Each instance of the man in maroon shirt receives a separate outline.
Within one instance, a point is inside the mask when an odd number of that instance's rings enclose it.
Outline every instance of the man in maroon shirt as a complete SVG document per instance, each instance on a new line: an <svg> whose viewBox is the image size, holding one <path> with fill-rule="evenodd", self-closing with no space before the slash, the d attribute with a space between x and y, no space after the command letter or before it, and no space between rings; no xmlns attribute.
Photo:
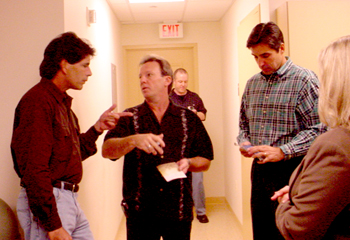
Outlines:
<svg viewBox="0 0 350 240"><path fill-rule="evenodd" d="M114 128L120 116L130 116L130 113L122 113L118 114L113 112L114 105L102 114L98 121L85 133L81 135L77 118L71 109L72 98L65 92L69 89L81 90L84 84L92 73L89 66L91 57L94 56L95 50L87 43L71 32L62 34L50 42L45 51L43 60L40 66L41 81L28 91L21 99L15 111L15 116L11 148L15 171L21 179L21 190L17 206L18 217L25 234L25 239L48 239L52 240L93 239L89 224L78 204L76 198L82 176L82 161L96 153L97 149L95 143L98 137L103 131Z"/></svg>

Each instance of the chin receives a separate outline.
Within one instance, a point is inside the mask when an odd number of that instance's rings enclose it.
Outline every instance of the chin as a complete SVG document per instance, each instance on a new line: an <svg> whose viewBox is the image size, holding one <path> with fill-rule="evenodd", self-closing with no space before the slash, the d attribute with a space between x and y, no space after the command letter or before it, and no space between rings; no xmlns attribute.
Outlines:
<svg viewBox="0 0 350 240"><path fill-rule="evenodd" d="M266 75L270 75L274 73L273 71L262 71L262 73Z"/></svg>
<svg viewBox="0 0 350 240"><path fill-rule="evenodd" d="M82 90L83 88L83 86L76 86L72 89L77 90Z"/></svg>

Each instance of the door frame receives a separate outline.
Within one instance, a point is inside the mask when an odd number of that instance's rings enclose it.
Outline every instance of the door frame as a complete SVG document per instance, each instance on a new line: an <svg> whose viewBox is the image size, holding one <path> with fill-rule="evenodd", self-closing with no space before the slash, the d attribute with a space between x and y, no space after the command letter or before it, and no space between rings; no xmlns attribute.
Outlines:
<svg viewBox="0 0 350 240"><path fill-rule="evenodd" d="M127 91L127 89L125 81L128 81L127 76L128 76L127 71L128 71L127 66L125 63L127 62L128 51L132 51L139 50L146 51L149 49L151 53L155 50L168 50L185 49L183 48L190 49L193 53L193 55L191 60L193 64L193 72L190 77L191 81L193 81L193 91L197 92L198 94L199 90L198 69L198 48L196 43L182 43L178 44L164 44L142 45L127 45L123 46L123 75L122 82L120 90L123 92ZM127 98L130 97L123 94L124 98L122 102L126 104L128 103L128 102Z"/></svg>

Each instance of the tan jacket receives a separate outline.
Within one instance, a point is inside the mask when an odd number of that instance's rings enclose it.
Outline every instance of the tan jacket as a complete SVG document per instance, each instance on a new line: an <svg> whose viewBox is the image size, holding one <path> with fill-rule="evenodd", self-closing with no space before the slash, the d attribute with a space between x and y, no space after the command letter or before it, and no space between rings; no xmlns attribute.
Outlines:
<svg viewBox="0 0 350 240"><path fill-rule="evenodd" d="M289 182L290 190L289 194L290 200L279 205L276 212L276 223L283 236L287 239L300 239L304 240L319 239L350 239L350 131L344 128L336 128L323 134L316 139L310 148L307 154L301 163L296 169L292 175Z"/></svg>

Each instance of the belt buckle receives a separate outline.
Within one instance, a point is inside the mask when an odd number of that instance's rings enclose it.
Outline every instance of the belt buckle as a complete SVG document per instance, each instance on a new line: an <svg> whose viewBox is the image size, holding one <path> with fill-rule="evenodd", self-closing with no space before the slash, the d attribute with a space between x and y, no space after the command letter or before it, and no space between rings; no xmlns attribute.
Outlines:
<svg viewBox="0 0 350 240"><path fill-rule="evenodd" d="M73 185L72 183L72 192L75 192L75 190L77 186L78 185L74 183Z"/></svg>

